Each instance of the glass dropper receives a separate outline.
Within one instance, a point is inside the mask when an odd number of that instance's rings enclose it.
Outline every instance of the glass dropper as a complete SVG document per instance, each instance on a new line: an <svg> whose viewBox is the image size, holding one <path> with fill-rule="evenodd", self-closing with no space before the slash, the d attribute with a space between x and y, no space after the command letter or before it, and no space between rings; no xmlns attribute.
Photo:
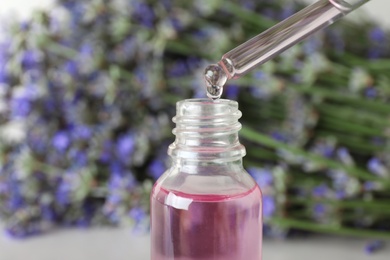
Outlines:
<svg viewBox="0 0 390 260"><path fill-rule="evenodd" d="M256 36L223 55L222 59L217 64L209 65L205 70L204 78L206 83L206 87L208 98L217 99L222 95L223 87L227 80L239 78L257 66L263 64L277 55L305 39L319 30L325 28L370 0L320 0L279 23L262 33Z"/></svg>

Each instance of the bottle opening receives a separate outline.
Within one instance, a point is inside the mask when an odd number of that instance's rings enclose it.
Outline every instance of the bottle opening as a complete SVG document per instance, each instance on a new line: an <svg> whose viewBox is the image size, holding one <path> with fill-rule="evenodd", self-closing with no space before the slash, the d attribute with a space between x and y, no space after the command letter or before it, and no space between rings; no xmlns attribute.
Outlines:
<svg viewBox="0 0 390 260"><path fill-rule="evenodd" d="M207 99L188 99L178 102L176 107L177 113L173 120L176 124L176 128L172 131L176 136L175 142L170 145L168 152L171 156L175 157L198 160L236 160L245 156L245 148L239 143L238 136L238 131L242 128L238 120L242 115L238 108L238 102L224 99L215 100Z"/></svg>
<svg viewBox="0 0 390 260"><path fill-rule="evenodd" d="M228 124L229 122L233 123L238 121L242 114L238 109L238 102L224 99L213 100L207 99L186 99L188 100L179 101L176 107L177 113L173 120L176 124L191 124L191 122L200 124L201 123L209 124L218 123L225 122Z"/></svg>

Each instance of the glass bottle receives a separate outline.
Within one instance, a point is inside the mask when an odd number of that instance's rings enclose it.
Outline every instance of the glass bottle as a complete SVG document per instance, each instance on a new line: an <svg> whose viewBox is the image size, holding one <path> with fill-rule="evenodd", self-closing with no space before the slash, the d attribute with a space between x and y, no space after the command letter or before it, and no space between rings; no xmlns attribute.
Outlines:
<svg viewBox="0 0 390 260"><path fill-rule="evenodd" d="M151 260L261 260L262 230L262 215L261 192L257 184L242 166L242 158L245 154L245 147L239 143L238 135L241 125L238 120L241 116L237 102L228 100L192 99L177 102L177 114L173 120L177 125L173 132L176 136L175 142L169 146L168 153L172 159L172 166L155 183L151 196Z"/></svg>

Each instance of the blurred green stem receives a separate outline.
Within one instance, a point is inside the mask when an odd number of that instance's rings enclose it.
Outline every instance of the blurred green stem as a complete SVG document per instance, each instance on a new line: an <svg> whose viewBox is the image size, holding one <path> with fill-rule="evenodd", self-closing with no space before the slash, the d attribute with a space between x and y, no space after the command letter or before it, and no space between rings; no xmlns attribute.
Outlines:
<svg viewBox="0 0 390 260"><path fill-rule="evenodd" d="M299 198L289 197L289 202L295 204L308 204L310 205L320 203L330 204L333 206L342 207L340 208L359 209L363 209L369 211L376 211L389 214L390 212L390 201L386 201L376 200L369 201L345 200L336 200L316 198Z"/></svg>
<svg viewBox="0 0 390 260"><path fill-rule="evenodd" d="M335 225L325 225L313 223L309 222L309 221L293 219L281 218L274 217L270 221L271 225L272 224L278 225L285 228L295 228L314 232L330 234L348 236L360 237L365 238L386 239L390 239L390 232L383 232L368 230L348 228L343 227Z"/></svg>
<svg viewBox="0 0 390 260"><path fill-rule="evenodd" d="M307 152L300 148L291 146L275 140L261 133L255 131L245 126L240 132L241 136L245 139L265 146L271 148L278 149L282 149L287 151L298 156L301 156L316 163L323 164L330 168L334 168L346 171L351 175L358 177L364 180L382 181L384 185L389 186L390 184L388 180L384 180L364 170L351 166L347 166L341 163L310 152Z"/></svg>

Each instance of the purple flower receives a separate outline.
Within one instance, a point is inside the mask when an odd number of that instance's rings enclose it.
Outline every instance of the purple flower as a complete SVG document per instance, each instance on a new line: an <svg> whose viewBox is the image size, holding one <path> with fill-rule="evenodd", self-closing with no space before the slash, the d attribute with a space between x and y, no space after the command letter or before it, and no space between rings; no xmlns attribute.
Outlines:
<svg viewBox="0 0 390 260"><path fill-rule="evenodd" d="M88 162L88 157L85 151L84 151L77 149L74 148L69 151L69 158L73 163L74 166L81 167L86 166Z"/></svg>
<svg viewBox="0 0 390 260"><path fill-rule="evenodd" d="M47 122L43 120L37 120L34 122L34 126L30 128L30 129L27 133L27 138L26 142L28 146L32 151L36 153L41 154L45 153L48 149L48 143L46 129L42 126Z"/></svg>
<svg viewBox="0 0 390 260"><path fill-rule="evenodd" d="M283 20L291 16L295 13L295 9L293 4L291 3L287 3L289 4L284 5L282 10L280 18L282 18L279 20Z"/></svg>
<svg viewBox="0 0 390 260"><path fill-rule="evenodd" d="M41 63L43 59L42 54L35 50L27 50L23 53L21 63L24 70L28 70L37 68Z"/></svg>
<svg viewBox="0 0 390 260"><path fill-rule="evenodd" d="M117 142L116 147L118 156L123 162L127 162L131 159L129 158L134 151L135 149L135 142L133 134L127 134L122 136L117 140Z"/></svg>
<svg viewBox="0 0 390 260"><path fill-rule="evenodd" d="M376 42L381 43L386 42L387 39L385 31L381 28L379 27L375 27L369 31L369 38L372 42Z"/></svg>
<svg viewBox="0 0 390 260"><path fill-rule="evenodd" d="M110 192L110 195L109 193L107 200L106 198L106 203L108 203L113 206L117 206L118 205L122 202L123 198L123 196L117 191L112 191L114 192Z"/></svg>
<svg viewBox="0 0 390 260"><path fill-rule="evenodd" d="M138 223L145 219L147 215L144 209L140 207L133 207L129 212L129 216L137 223Z"/></svg>
<svg viewBox="0 0 390 260"><path fill-rule="evenodd" d="M366 181L365 183L364 181L363 187L365 191L376 191L382 189L383 185L382 187L381 183L377 182L370 181Z"/></svg>
<svg viewBox="0 0 390 260"><path fill-rule="evenodd" d="M251 175L261 188L263 188L268 187L273 185L273 180L274 180L272 172L268 169L251 167L251 168L248 169L248 173Z"/></svg>
<svg viewBox="0 0 390 260"><path fill-rule="evenodd" d="M40 211L41 211L41 215L43 219L51 222L55 222L56 221L58 217L55 211L52 206L48 205L42 205Z"/></svg>
<svg viewBox="0 0 390 260"><path fill-rule="evenodd" d="M288 135L289 134L284 133L280 131L274 131L271 133L271 137L277 141L283 142L285 143L289 141L290 139Z"/></svg>
<svg viewBox="0 0 390 260"><path fill-rule="evenodd" d="M32 84L31 84L21 89L14 89L12 97L10 101L10 106L13 119L14 118L23 118L27 117L30 113L32 109L33 103L33 101L37 98L38 94L37 86Z"/></svg>
<svg viewBox="0 0 390 260"><path fill-rule="evenodd" d="M375 59L379 58L385 54L388 48L386 42L387 44L387 39L385 31L379 27L376 27L369 31L369 39L371 40L371 44L372 44L369 49L368 54L369 58L374 59Z"/></svg>
<svg viewBox="0 0 390 260"><path fill-rule="evenodd" d="M103 146L102 151L101 151L99 160L104 163L109 163L112 157L112 153L113 143L109 140L105 140L103 144Z"/></svg>
<svg viewBox="0 0 390 260"><path fill-rule="evenodd" d="M58 204L64 206L64 205L68 205L71 201L71 199L73 188L72 184L67 180L63 178L57 189L56 194L56 200Z"/></svg>
<svg viewBox="0 0 390 260"><path fill-rule="evenodd" d="M56 101L50 98L48 98L44 100L43 101L44 110L50 113L50 112L55 111L58 109L57 106Z"/></svg>
<svg viewBox="0 0 390 260"><path fill-rule="evenodd" d="M346 172L337 170L332 170L328 172L328 174L332 180L333 182L333 186L337 189L344 189L347 185L350 178Z"/></svg>
<svg viewBox="0 0 390 260"><path fill-rule="evenodd" d="M320 185L315 187L312 191L313 196L316 197L326 197L329 191L329 189L327 185L326 184L322 184Z"/></svg>
<svg viewBox="0 0 390 260"><path fill-rule="evenodd" d="M71 13L72 17L72 22L73 20L76 25L82 18L85 11L85 7L84 7L82 2L76 1L62 1L61 3L63 7L64 7Z"/></svg>
<svg viewBox="0 0 390 260"><path fill-rule="evenodd" d="M138 84L139 84L143 86L147 86L149 81L149 77L147 73L147 68L146 68L143 66L139 66L133 71L136 81L137 79Z"/></svg>
<svg viewBox="0 0 390 260"><path fill-rule="evenodd" d="M375 174L382 177L386 177L388 176L388 172L386 167L379 159L374 157L368 161L368 165L367 166L370 171Z"/></svg>
<svg viewBox="0 0 390 260"><path fill-rule="evenodd" d="M236 100L238 98L240 91L240 87L237 85L230 85L226 86L224 91L225 91L227 99Z"/></svg>
<svg viewBox="0 0 390 260"><path fill-rule="evenodd" d="M150 175L156 180L165 172L166 168L165 164L164 163L161 159L156 159L152 161L148 168Z"/></svg>
<svg viewBox="0 0 390 260"><path fill-rule="evenodd" d="M326 206L324 204L320 203L316 203L313 208L313 212L314 216L318 219L320 219L325 215L326 211Z"/></svg>
<svg viewBox="0 0 390 260"><path fill-rule="evenodd" d="M2 180L0 180L0 196L8 193L9 192L9 188L7 183Z"/></svg>
<svg viewBox="0 0 390 260"><path fill-rule="evenodd" d="M144 209L140 207L133 207L129 212L129 217L133 219L135 223L133 231L137 233L142 232L140 233L144 233L148 231L148 229L146 225L143 225L143 221L147 218L147 215Z"/></svg>
<svg viewBox="0 0 390 260"><path fill-rule="evenodd" d="M376 47L371 47L368 51L368 57L371 59L377 59L381 58L382 54L383 56L383 52L380 48Z"/></svg>
<svg viewBox="0 0 390 260"><path fill-rule="evenodd" d="M111 60L124 63L125 62L129 61L134 58L137 53L138 48L138 44L136 39L133 37L128 37L119 45L111 52L109 56Z"/></svg>
<svg viewBox="0 0 390 260"><path fill-rule="evenodd" d="M185 60L180 60L170 65L172 66L168 69L168 76L173 77L178 77L186 75L188 72L188 68L187 64Z"/></svg>
<svg viewBox="0 0 390 260"><path fill-rule="evenodd" d="M346 47L345 41L343 36L343 32L341 30L335 29L334 28L330 30L327 30L328 34L329 41L331 44L334 50L339 53L344 53L345 51L345 45Z"/></svg>
<svg viewBox="0 0 390 260"><path fill-rule="evenodd" d="M277 13L271 8L264 8L262 12L262 16L263 15L268 18L273 20L277 20Z"/></svg>
<svg viewBox="0 0 390 260"><path fill-rule="evenodd" d="M272 217L276 209L275 200L272 196L264 195L262 199L263 207L263 215L265 218L269 218Z"/></svg>
<svg viewBox="0 0 390 260"><path fill-rule="evenodd" d="M335 150L333 144L331 144L324 142L319 142L314 145L313 150L314 152L327 158L331 158L332 157Z"/></svg>
<svg viewBox="0 0 390 260"><path fill-rule="evenodd" d="M78 65L76 61L70 60L68 62L67 60L63 66L63 70L68 74L73 77L76 77L78 74Z"/></svg>
<svg viewBox="0 0 390 260"><path fill-rule="evenodd" d="M383 249L385 245L384 241L380 240L375 240L370 242L366 245L364 250L366 254L372 254L378 251L379 250Z"/></svg>
<svg viewBox="0 0 390 260"><path fill-rule="evenodd" d="M177 31L182 31L184 28L182 21L179 18L175 17L170 17L169 20L173 28Z"/></svg>
<svg viewBox="0 0 390 260"><path fill-rule="evenodd" d="M152 28L154 25L154 24L156 17L153 9L148 4L140 2L138 2L133 5L134 10L133 15L133 16L137 22L138 21L141 25L148 27L148 28Z"/></svg>
<svg viewBox="0 0 390 260"><path fill-rule="evenodd" d="M88 228L91 224L90 219L85 216L83 216L76 220L76 223L75 223L78 228Z"/></svg>
<svg viewBox="0 0 390 260"><path fill-rule="evenodd" d="M0 84L3 84L8 82L8 76L7 72L5 68L5 64L2 64L1 59L0 61Z"/></svg>
<svg viewBox="0 0 390 260"><path fill-rule="evenodd" d="M336 193L335 195L338 200L341 200L346 198L346 191L341 189L337 190L336 189Z"/></svg>
<svg viewBox="0 0 390 260"><path fill-rule="evenodd" d="M25 202L24 197L23 199L22 195L19 190L20 188L21 187L16 187L20 185L21 184L17 184L13 185L15 190L12 190L11 194L9 195L8 206L12 212L19 209L24 206Z"/></svg>
<svg viewBox="0 0 390 260"><path fill-rule="evenodd" d="M256 3L252 0L245 0L244 2L243 0L241 4L243 8L250 10L254 10L256 6Z"/></svg>
<svg viewBox="0 0 390 260"><path fill-rule="evenodd" d="M5 230L5 234L10 237L15 239L15 238L19 239L23 239L29 236L31 236L26 228L26 227L18 225L13 225L9 227L6 227Z"/></svg>
<svg viewBox="0 0 390 260"><path fill-rule="evenodd" d="M338 148L336 152L337 156L338 159L342 162L347 165L353 165L354 163L352 156L350 154L348 149L344 147L340 147L342 148Z"/></svg>
<svg viewBox="0 0 390 260"><path fill-rule="evenodd" d="M79 126L75 126L72 130L72 134L73 138L80 140L88 140L90 139L92 135L92 131L88 126L82 125L77 125Z"/></svg>
<svg viewBox="0 0 390 260"><path fill-rule="evenodd" d="M305 42L303 46L303 49L306 55L311 55L314 53L318 52L322 47L322 43L321 39L317 36L318 37L315 36L311 37L306 41Z"/></svg>
<svg viewBox="0 0 390 260"><path fill-rule="evenodd" d="M94 53L93 45L88 43L84 43L80 48L79 51L81 56L84 57L92 57Z"/></svg>
<svg viewBox="0 0 390 260"><path fill-rule="evenodd" d="M371 99L378 97L378 90L374 87L367 87L364 91L364 96Z"/></svg>
<svg viewBox="0 0 390 260"><path fill-rule="evenodd" d="M11 104L12 117L17 118L23 118L27 117L31 110L32 106L30 99L27 96L23 95L18 95L20 96L12 97L10 106Z"/></svg>
<svg viewBox="0 0 390 260"><path fill-rule="evenodd" d="M132 172L116 162L115 162L110 165L110 178L108 184L108 188L113 191L123 189L121 190L131 191L137 184Z"/></svg>
<svg viewBox="0 0 390 260"><path fill-rule="evenodd" d="M54 136L52 140L52 144L58 151L62 152L66 150L70 144L70 139L68 134L64 131L58 131Z"/></svg>
<svg viewBox="0 0 390 260"><path fill-rule="evenodd" d="M109 204L106 204L103 209L103 213L107 216L110 223L115 225L119 223L121 218L121 217L115 209L110 206L106 206Z"/></svg>
<svg viewBox="0 0 390 260"><path fill-rule="evenodd" d="M8 56L7 51L9 47L9 44L1 43L0 44L0 84L3 83L7 83L8 81L8 73L6 69L7 62L8 60Z"/></svg>

